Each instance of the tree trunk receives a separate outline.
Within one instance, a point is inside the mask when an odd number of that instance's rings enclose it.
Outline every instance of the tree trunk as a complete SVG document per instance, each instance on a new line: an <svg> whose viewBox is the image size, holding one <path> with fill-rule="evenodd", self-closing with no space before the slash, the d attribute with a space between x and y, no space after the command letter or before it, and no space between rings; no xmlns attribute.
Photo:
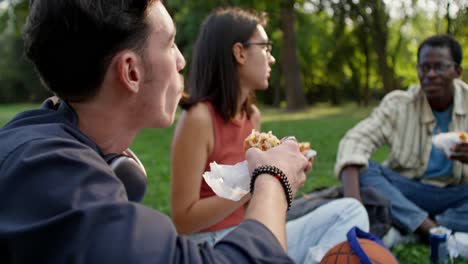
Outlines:
<svg viewBox="0 0 468 264"><path fill-rule="evenodd" d="M364 106L368 106L370 102L370 58L371 60L370 55L369 47L367 39L363 42L363 47L365 58L365 81L363 93L363 99L362 103Z"/></svg>
<svg viewBox="0 0 468 264"><path fill-rule="evenodd" d="M385 4L381 1L371 3L372 11L372 19L373 23L372 28L373 41L375 50L377 54L377 59L378 69L382 79L384 91L387 93L392 90L398 89L397 84L394 79L395 74L393 68L390 67L387 59L388 55L388 28L387 24L388 20L387 14L385 12Z"/></svg>
<svg viewBox="0 0 468 264"><path fill-rule="evenodd" d="M450 11L451 1L449 0L447 2L447 11L446 16L447 26L446 33L448 34L452 34L452 30L451 29L452 25L451 25L452 20L450 16Z"/></svg>
<svg viewBox="0 0 468 264"><path fill-rule="evenodd" d="M305 94L302 88L299 63L296 52L296 39L294 27L295 19L294 1L287 0L282 6L280 22L283 35L282 64L282 72L285 79L287 110L299 110L305 108L306 104Z"/></svg>
<svg viewBox="0 0 468 264"><path fill-rule="evenodd" d="M395 89L393 79L392 73L387 61L387 52L386 43L377 40L375 43L376 47L377 57L378 69L382 78L383 86L385 92L388 92Z"/></svg>

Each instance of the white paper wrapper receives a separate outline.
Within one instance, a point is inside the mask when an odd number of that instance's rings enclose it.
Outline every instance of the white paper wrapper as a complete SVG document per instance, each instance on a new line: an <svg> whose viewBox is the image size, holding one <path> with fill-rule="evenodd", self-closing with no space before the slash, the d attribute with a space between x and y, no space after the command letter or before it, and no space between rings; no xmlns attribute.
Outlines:
<svg viewBox="0 0 468 264"><path fill-rule="evenodd" d="M239 200L250 191L250 177L248 169L248 165L247 161L243 161L234 165L219 165L215 162L210 163L210 171L203 174L203 177L208 185L211 187L215 194L223 198L235 201Z"/></svg>
<svg viewBox="0 0 468 264"><path fill-rule="evenodd" d="M309 158L309 160L317 155L317 152L316 151L311 149L312 150L305 151L307 152L303 154L305 155L308 160Z"/></svg>
<svg viewBox="0 0 468 264"><path fill-rule="evenodd" d="M450 132L446 133L443 133L433 136L432 141L436 147L440 149L447 157L451 156L452 152L450 149L460 142L462 142L462 140L460 137L460 133L458 132Z"/></svg>
<svg viewBox="0 0 468 264"><path fill-rule="evenodd" d="M235 201L239 200L250 191L250 175L248 169L248 164L246 160L233 165L220 165L215 162L210 163L210 171L204 172L203 177L208 185L209 185L216 195L223 198ZM314 150L309 150L305 154L308 159L316 156L317 152Z"/></svg>
<svg viewBox="0 0 468 264"><path fill-rule="evenodd" d="M468 233L460 232L456 232L448 238L448 249L450 257L453 258L459 257L468 258Z"/></svg>

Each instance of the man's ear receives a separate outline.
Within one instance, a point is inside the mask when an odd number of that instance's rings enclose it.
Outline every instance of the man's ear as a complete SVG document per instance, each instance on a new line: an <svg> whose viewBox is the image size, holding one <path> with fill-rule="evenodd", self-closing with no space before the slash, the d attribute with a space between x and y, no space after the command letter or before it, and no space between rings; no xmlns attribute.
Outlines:
<svg viewBox="0 0 468 264"><path fill-rule="evenodd" d="M244 64L246 59L246 55L244 47L241 43L237 42L233 45L232 50L233 54L238 64L242 65Z"/></svg>
<svg viewBox="0 0 468 264"><path fill-rule="evenodd" d="M135 52L131 51L124 51L116 57L115 66L117 69L118 78L123 86L127 88L129 92L133 93L137 93L141 84L143 81L143 63L140 57Z"/></svg>
<svg viewBox="0 0 468 264"><path fill-rule="evenodd" d="M461 77L463 73L463 69L461 65L459 65L455 67L455 70L457 78L460 78Z"/></svg>

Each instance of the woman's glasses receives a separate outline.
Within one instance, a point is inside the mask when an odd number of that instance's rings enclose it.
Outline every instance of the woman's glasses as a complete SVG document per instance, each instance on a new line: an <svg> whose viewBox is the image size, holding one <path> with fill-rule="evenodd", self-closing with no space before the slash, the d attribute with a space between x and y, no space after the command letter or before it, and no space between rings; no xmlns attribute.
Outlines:
<svg viewBox="0 0 468 264"><path fill-rule="evenodd" d="M246 48L251 45L256 45L263 46L266 50L268 54L271 54L272 50L273 42L269 41L265 42L246 42L242 43L245 48L246 46Z"/></svg>

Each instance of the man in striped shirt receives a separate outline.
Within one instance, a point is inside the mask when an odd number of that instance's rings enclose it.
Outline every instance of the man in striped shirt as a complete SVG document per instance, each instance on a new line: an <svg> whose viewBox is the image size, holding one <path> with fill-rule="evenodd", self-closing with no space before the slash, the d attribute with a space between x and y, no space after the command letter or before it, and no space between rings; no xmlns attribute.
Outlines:
<svg viewBox="0 0 468 264"><path fill-rule="evenodd" d="M359 189L364 186L375 188L391 201L391 212L394 224L402 233L415 232L426 238L431 227L442 225L456 231L468 232L468 167L468 143L464 142L454 146L452 156L447 157L432 144L432 137L439 133L454 131L468 131L468 85L459 79L462 73L462 50L458 41L447 35L436 35L426 39L419 46L417 56L417 68L420 84L405 91L393 91L386 96L372 114L349 131L340 142L335 169L335 173L341 180L344 186L345 196L361 199ZM389 155L384 163L380 164L370 160L371 154L382 145L387 145L391 148Z"/></svg>

